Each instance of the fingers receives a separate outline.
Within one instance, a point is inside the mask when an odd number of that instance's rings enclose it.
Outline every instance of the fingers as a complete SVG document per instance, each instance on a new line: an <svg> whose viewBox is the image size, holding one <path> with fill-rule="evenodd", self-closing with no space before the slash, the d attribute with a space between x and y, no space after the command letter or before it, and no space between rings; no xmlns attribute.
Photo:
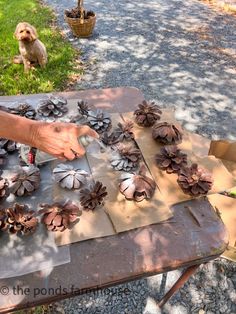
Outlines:
<svg viewBox="0 0 236 314"><path fill-rule="evenodd" d="M71 144L71 149L74 153L75 155L76 153L77 157L83 156L85 154L85 150L83 146L79 144L77 143L79 142L75 143L72 145Z"/></svg>
<svg viewBox="0 0 236 314"><path fill-rule="evenodd" d="M99 136L96 131L95 131L88 126L84 125L85 126L77 126L77 136L79 137L85 135L87 135L95 138L99 138Z"/></svg>
<svg viewBox="0 0 236 314"><path fill-rule="evenodd" d="M72 150L71 149L67 149L64 153L64 157L67 159L72 161L73 160L77 157L76 156Z"/></svg>

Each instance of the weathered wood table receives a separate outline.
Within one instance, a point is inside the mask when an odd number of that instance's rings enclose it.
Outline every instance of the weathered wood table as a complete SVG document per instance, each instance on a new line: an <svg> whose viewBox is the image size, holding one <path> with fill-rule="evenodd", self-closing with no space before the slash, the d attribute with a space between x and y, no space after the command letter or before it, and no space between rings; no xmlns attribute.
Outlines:
<svg viewBox="0 0 236 314"><path fill-rule="evenodd" d="M101 288L180 268L186 267L185 271L178 281L160 302L158 306L163 306L168 299L177 289L182 286L201 264L216 258L225 250L228 241L228 237L224 225L207 199L201 199L178 204L172 207L174 216L167 222L151 225L112 236L75 243L70 246L71 263L55 267L46 275L39 272L18 277L0 280L0 313L5 313L38 305L51 302ZM143 94L135 88L114 88L116 89L92 90L77 92L60 93L68 99L76 99L81 98L98 107L102 107L111 112L126 112L134 110L135 106L143 100ZM0 102L7 102L25 100L35 102L44 95L28 95L24 96L0 97ZM197 223L187 209L189 206L201 219L201 224Z"/></svg>

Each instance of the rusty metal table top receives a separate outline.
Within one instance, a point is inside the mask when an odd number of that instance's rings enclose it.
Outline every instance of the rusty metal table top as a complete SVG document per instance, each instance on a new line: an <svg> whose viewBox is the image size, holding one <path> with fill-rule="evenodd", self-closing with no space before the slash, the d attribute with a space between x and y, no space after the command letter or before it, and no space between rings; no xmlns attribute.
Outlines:
<svg viewBox="0 0 236 314"><path fill-rule="evenodd" d="M207 199L207 198L193 200L172 206L173 217L167 222L152 225L117 234L117 235L75 243L70 246L71 262L67 264L55 267L46 274L38 272L18 277L0 280L0 287L8 287L5 294L0 292L0 313L6 313L10 311L55 301L91 290L100 288L183 267L202 263L218 257L226 248L228 240L228 236L224 225ZM135 106L143 100L142 92L134 88L112 88L114 89L92 90L63 93L59 93L68 99L83 99L94 105L105 108L111 112L126 112L134 110ZM44 95L28 95L0 97L0 102L23 101L36 101ZM188 206L200 217L200 225L189 213Z"/></svg>

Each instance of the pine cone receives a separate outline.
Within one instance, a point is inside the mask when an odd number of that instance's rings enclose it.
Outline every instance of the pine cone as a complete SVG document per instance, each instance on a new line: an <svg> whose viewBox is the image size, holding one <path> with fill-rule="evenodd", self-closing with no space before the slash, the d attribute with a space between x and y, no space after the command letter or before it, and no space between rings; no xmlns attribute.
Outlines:
<svg viewBox="0 0 236 314"><path fill-rule="evenodd" d="M150 103L145 100L140 104L138 105L138 109L137 109L134 111L135 121L138 125L146 127L149 127L153 125L158 120L160 120L160 115L161 117L162 112L158 106L153 102Z"/></svg>
<svg viewBox="0 0 236 314"><path fill-rule="evenodd" d="M79 100L77 104L78 106L78 110L80 114L84 116L88 116L88 113L90 110L88 103L82 100L80 100L80 102Z"/></svg>
<svg viewBox="0 0 236 314"><path fill-rule="evenodd" d="M11 108L9 108L10 112L10 113L18 115L23 116L30 119L35 119L36 114L36 110L30 105L26 103L20 103L17 107Z"/></svg>
<svg viewBox="0 0 236 314"><path fill-rule="evenodd" d="M118 146L117 144L117 151L115 151L112 155L111 159L111 163L112 167L116 170L125 171L127 172L135 170L137 167L141 158L141 154L140 150L136 148L132 145L119 144Z"/></svg>
<svg viewBox="0 0 236 314"><path fill-rule="evenodd" d="M88 174L86 171L78 169L74 169L72 165L58 164L57 167L53 169L53 172L55 180L60 183L61 187L69 189L79 189L86 181L86 176L87 178Z"/></svg>
<svg viewBox="0 0 236 314"><path fill-rule="evenodd" d="M134 139L134 135L132 131L133 126L133 122L131 121L126 121L123 123L118 123L118 125L117 127L112 133L108 134L108 132L104 132L101 136L100 138L103 143L108 146L111 146L116 144L125 140L129 141Z"/></svg>
<svg viewBox="0 0 236 314"><path fill-rule="evenodd" d="M100 140L107 146L112 146L118 143L119 141L119 139L115 133L113 132L109 134L108 132L104 132L100 137Z"/></svg>
<svg viewBox="0 0 236 314"><path fill-rule="evenodd" d="M98 109L99 110L93 111L89 111L88 114L88 118L87 116L89 126L97 132L100 133L102 133L109 130L111 127L111 120L109 114Z"/></svg>
<svg viewBox="0 0 236 314"><path fill-rule="evenodd" d="M0 175L0 200L4 198L9 195L9 191L8 187L9 185L8 180L2 177L1 176L1 172Z"/></svg>
<svg viewBox="0 0 236 314"><path fill-rule="evenodd" d="M180 170L177 182L185 194L188 194L192 196L199 196L207 194L210 189L211 189L213 184L213 180L211 174L209 173L205 170L201 168L199 168L197 164L191 164L193 165L189 168L183 168Z"/></svg>
<svg viewBox="0 0 236 314"><path fill-rule="evenodd" d="M84 210L94 210L97 206L102 205L103 205L103 200L107 195L106 188L101 182L97 181L96 182L92 184L87 188L84 189L80 191L80 203Z"/></svg>
<svg viewBox="0 0 236 314"><path fill-rule="evenodd" d="M0 212L0 230L4 230L3 231L7 229L6 218L6 214L5 210L1 209Z"/></svg>
<svg viewBox="0 0 236 314"><path fill-rule="evenodd" d="M0 138L0 149L2 149L6 151L7 152L13 152L17 149L17 145L16 142L2 138Z"/></svg>
<svg viewBox="0 0 236 314"><path fill-rule="evenodd" d="M41 205L42 210L40 212L44 213L42 219L42 223L44 223L49 231L59 231L61 232L68 228L70 228L72 223L78 222L81 211L78 206L75 205L71 202L67 202L66 204L56 203L49 205L50 204L45 204Z"/></svg>
<svg viewBox="0 0 236 314"><path fill-rule="evenodd" d="M27 205L24 205L15 203L12 207L6 209L6 216L7 214L6 222L8 229L10 233L20 233L25 235L28 234L32 233L35 231L38 224L38 220L34 215L34 211L30 210L29 209Z"/></svg>
<svg viewBox="0 0 236 314"><path fill-rule="evenodd" d="M137 174L131 173L127 173L122 175L121 178L121 182L119 186L120 190L120 192L124 195L126 199L130 200L134 200L138 202L139 202L145 199L149 199L153 196L156 186L155 182L150 178L145 175L146 174L146 170L145 168L141 168L141 169Z"/></svg>
<svg viewBox="0 0 236 314"><path fill-rule="evenodd" d="M40 181L40 174L39 169L33 166L23 166L19 171L11 180L13 184L11 188L12 193L13 193L18 196L22 196L26 194L29 194L38 189Z"/></svg>
<svg viewBox="0 0 236 314"><path fill-rule="evenodd" d="M43 116L46 117L52 116L53 117L60 117L64 114L68 112L67 104L67 100L61 97L50 96L48 99L42 101L38 109L38 113Z"/></svg>
<svg viewBox="0 0 236 314"><path fill-rule="evenodd" d="M153 139L154 139L164 144L174 144L181 141L182 139L182 133L180 129L176 126L174 124L170 124L166 122L162 122L154 125L152 132Z"/></svg>
<svg viewBox="0 0 236 314"><path fill-rule="evenodd" d="M119 142L121 142L125 140L129 141L134 139L134 135L132 130L133 128L133 122L131 121L124 121L124 123L118 123L117 127L114 131L115 136L117 137Z"/></svg>
<svg viewBox="0 0 236 314"><path fill-rule="evenodd" d="M187 154L181 152L181 150L175 145L172 145L168 146L161 147L160 154L156 154L155 159L158 167L163 170L166 170L167 173L177 173L181 170L180 169L186 166L187 166Z"/></svg>

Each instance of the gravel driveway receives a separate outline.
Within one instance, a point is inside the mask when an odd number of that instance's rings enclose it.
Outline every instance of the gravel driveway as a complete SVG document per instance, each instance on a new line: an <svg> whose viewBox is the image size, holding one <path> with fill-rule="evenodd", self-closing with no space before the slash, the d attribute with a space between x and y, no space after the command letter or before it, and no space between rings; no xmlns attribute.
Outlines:
<svg viewBox="0 0 236 314"><path fill-rule="evenodd" d="M175 106L177 118L190 130L212 138L221 138L236 139L236 110L235 106L236 94L236 18L213 10L200 2L192 0L185 1L175 0L117 1L111 0L85 1L85 8L94 10L97 15L96 31L91 39L74 39L63 18L64 9L74 7L77 1L65 0L43 0L55 10L59 25L70 41L83 51L82 58L87 72L78 83L77 89L133 86L142 90L146 99L155 100L162 106ZM198 313L236 313L236 265L223 259L219 259L201 267L197 274L167 303L162 312L171 314ZM159 275L120 286L121 291L129 291L129 295L116 292L117 287L95 295L89 295L78 297L58 303L58 310L68 313L109 313L150 314L159 313L155 302L179 275L179 271L174 271L163 277Z"/></svg>

